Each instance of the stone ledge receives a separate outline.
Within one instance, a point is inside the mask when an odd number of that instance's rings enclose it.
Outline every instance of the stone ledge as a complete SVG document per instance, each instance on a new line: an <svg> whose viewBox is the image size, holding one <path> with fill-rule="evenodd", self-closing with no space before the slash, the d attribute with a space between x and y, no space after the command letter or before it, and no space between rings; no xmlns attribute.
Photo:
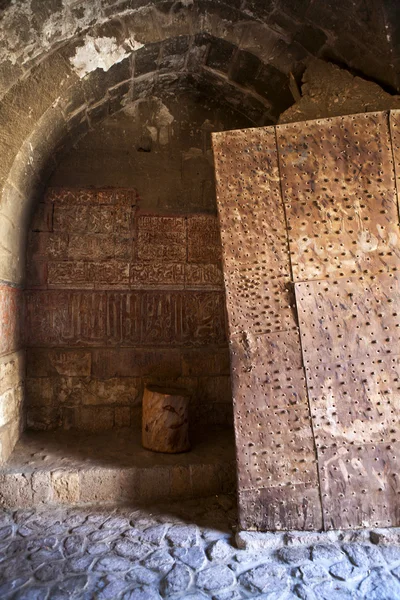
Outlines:
<svg viewBox="0 0 400 600"><path fill-rule="evenodd" d="M122 432L92 435L63 432L25 434L18 443L12 456L0 472L0 505L4 508L24 508L43 505L58 505L69 506L80 504L164 501L202 497L235 491L235 470L233 434L230 430L215 430L207 433L207 437L193 438L192 451L183 454L169 455L147 451L140 446L140 431L131 429Z"/></svg>

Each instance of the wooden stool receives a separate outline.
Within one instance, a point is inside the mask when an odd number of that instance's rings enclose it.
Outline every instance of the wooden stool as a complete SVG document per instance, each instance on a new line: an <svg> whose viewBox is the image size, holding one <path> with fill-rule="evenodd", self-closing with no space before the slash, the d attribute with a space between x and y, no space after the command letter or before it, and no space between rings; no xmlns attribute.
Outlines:
<svg viewBox="0 0 400 600"><path fill-rule="evenodd" d="M144 448L157 452L172 453L184 452L190 450L189 436L188 431L188 416L190 396L186 390L165 388L154 386L147 386L144 391L142 411L142 444Z"/></svg>

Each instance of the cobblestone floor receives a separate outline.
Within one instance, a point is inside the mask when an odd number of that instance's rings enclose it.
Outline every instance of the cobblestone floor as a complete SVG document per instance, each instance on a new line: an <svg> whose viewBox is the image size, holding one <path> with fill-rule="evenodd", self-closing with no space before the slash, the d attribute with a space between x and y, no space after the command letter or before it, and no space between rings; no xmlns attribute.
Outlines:
<svg viewBox="0 0 400 600"><path fill-rule="evenodd" d="M33 600L121 600L200 599L229 600L252 598L262 600L337 600L347 599L392 600L400 599L400 529L351 532L264 534L240 533L235 537L236 512L233 499L226 496L203 500L183 502L155 508L112 508L26 510L0 513L0 600Z"/></svg>

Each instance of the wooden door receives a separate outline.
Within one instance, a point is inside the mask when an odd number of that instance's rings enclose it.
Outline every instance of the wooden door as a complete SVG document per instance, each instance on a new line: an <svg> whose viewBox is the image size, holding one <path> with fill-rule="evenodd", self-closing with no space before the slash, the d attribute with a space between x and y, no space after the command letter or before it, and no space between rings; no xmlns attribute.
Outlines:
<svg viewBox="0 0 400 600"><path fill-rule="evenodd" d="M213 134L213 141L229 330L238 472L240 526L246 529L320 529L399 525L400 488L397 465L400 428L400 242L395 167L400 169L400 112L355 115L272 127Z"/></svg>

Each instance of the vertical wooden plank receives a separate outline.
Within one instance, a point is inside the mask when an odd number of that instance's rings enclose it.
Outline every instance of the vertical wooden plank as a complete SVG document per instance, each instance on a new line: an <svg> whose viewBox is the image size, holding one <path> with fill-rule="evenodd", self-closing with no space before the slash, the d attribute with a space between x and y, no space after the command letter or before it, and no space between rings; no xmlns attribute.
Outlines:
<svg viewBox="0 0 400 600"><path fill-rule="evenodd" d="M347 277L366 272L375 273L392 271L400 262L400 238L395 181L387 113L380 112L346 116L278 126L277 134L283 194L288 222L291 257L294 280L299 281L337 277Z"/></svg>
<svg viewBox="0 0 400 600"><path fill-rule="evenodd" d="M400 197L399 199L400 191L400 109L390 111L389 115L389 119L391 142L392 151L396 181L396 185L398 200L398 205L400 205Z"/></svg>
<svg viewBox="0 0 400 600"><path fill-rule="evenodd" d="M314 442L312 434L291 275L285 215L281 194L275 133L274 127L214 134L213 139L217 186L217 200L221 229L225 285L229 326L239 490L239 517L241 527L256 529L320 529L322 522Z"/></svg>

